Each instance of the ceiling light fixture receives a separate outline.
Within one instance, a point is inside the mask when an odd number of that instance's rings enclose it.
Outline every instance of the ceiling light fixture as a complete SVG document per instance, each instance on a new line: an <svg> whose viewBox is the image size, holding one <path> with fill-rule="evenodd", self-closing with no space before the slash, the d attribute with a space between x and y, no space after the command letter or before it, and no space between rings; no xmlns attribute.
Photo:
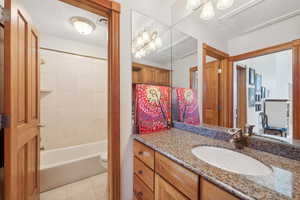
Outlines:
<svg viewBox="0 0 300 200"><path fill-rule="evenodd" d="M195 11L202 7L202 9L200 15L201 19L205 20L209 20L213 18L215 16L215 12L213 2L213 0L187 0L186 9L190 11L190 10ZM229 8L233 5L234 1L235 0L215 0L217 9L222 10L228 9Z"/></svg>
<svg viewBox="0 0 300 200"><path fill-rule="evenodd" d="M232 6L234 2L234 0L219 0L217 3L217 8L220 10L224 10Z"/></svg>
<svg viewBox="0 0 300 200"><path fill-rule="evenodd" d="M212 19L215 15L215 13L213 5L211 1L207 1L209 2L205 3L202 9L200 16L200 18L204 20L208 20Z"/></svg>
<svg viewBox="0 0 300 200"><path fill-rule="evenodd" d="M76 30L82 35L88 35L92 33L96 28L95 22L94 24L91 20L90 20L86 18L82 17L72 17L70 20L71 23Z"/></svg>
<svg viewBox="0 0 300 200"><path fill-rule="evenodd" d="M187 0L186 9L190 11L193 10L195 10L199 8L201 4L201 0Z"/></svg>
<svg viewBox="0 0 300 200"><path fill-rule="evenodd" d="M138 35L133 41L132 54L133 54L135 58L141 58L161 47L162 47L162 41L159 35L158 31L155 31L145 30L138 34Z"/></svg>

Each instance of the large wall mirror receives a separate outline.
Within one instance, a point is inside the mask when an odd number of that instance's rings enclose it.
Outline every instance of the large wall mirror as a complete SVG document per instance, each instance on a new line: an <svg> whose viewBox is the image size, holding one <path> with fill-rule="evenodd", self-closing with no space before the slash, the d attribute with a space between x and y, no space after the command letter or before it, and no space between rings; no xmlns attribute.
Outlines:
<svg viewBox="0 0 300 200"><path fill-rule="evenodd" d="M300 86L298 78L299 74L299 48L300 30L294 29L300 18L299 14L293 15L300 7L300 1L288 0L284 7L280 2L268 1L251 2L240 0L233 1L232 5L225 9L219 9L214 1L202 2L193 0L184 3L193 2L195 6L187 7L183 13L183 2L177 1L173 6L173 18L174 24L172 28L173 39L172 70L172 82L173 90L177 88L184 88L198 91L197 95L192 96L198 100L200 122L193 125L207 126L206 125L231 128L253 129L254 134L278 140L290 142L294 139L300 139L299 128L296 121L299 117L299 107L295 101L300 101L298 93ZM192 125L199 118L193 115L194 119L185 120L182 116L186 116L191 106L185 98L185 104L181 103L182 99L172 102L173 120ZM179 33L185 34L187 38L194 38L193 44L188 44L190 40L186 40L185 45L178 45L176 38ZM195 56L187 56L187 46L192 53L194 47ZM263 12L267 7L272 7L272 12ZM189 64L189 73L185 64ZM179 71L181 76L177 82ZM190 81L188 85L186 80Z"/></svg>
<svg viewBox="0 0 300 200"><path fill-rule="evenodd" d="M132 11L132 86L133 90L132 94L133 114L133 133L149 133L170 128L171 124L171 54L172 50L171 39L171 32L170 28L162 23L136 11Z"/></svg>
<svg viewBox="0 0 300 200"><path fill-rule="evenodd" d="M296 103L300 101L300 41L300 31L299 27L300 15L290 13L296 13L300 8L300 1L290 0L283 6L281 2L273 1L255 1L235 0L227 9L219 9L214 1L203 2L195 0L198 6L183 7L188 1L176 1L172 8L173 24L171 28L163 25L138 13L133 13L133 83L150 83L157 86L169 86L168 92L171 96L171 114L166 114L167 121L171 118L173 124L178 122L195 126L204 126L249 129L253 128L254 134L287 142L291 142L295 139L300 139L300 126L296 123L300 118L300 106ZM145 56L137 55L135 45L137 41L136 37L144 31L146 26L159 31L162 40L158 42L159 46L151 45L155 51L142 52ZM151 75L140 75L147 70L140 67L151 67L148 69L165 70L164 73L152 71ZM272 11L265 13L265 9L272 7ZM155 118L146 116L150 121ZM159 106L160 112L165 110ZM156 102L157 106L162 102ZM164 126L170 126L169 122Z"/></svg>

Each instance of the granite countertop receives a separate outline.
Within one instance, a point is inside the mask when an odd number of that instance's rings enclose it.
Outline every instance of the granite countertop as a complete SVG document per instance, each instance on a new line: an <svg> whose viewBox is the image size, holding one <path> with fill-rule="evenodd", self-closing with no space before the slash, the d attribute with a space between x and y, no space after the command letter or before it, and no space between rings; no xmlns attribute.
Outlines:
<svg viewBox="0 0 300 200"><path fill-rule="evenodd" d="M249 200L257 199L270 200L300 200L300 161L293 160L268 153L248 148L241 150L234 149L231 143L209 138L204 136L173 128L171 130L142 135L134 135L134 139L139 141L152 148L194 172L204 177L218 186L242 199ZM264 176L254 176L238 174L223 170L213 166L199 159L191 153L191 149L196 146L200 146L201 145L205 145L221 147L233 150L250 156L262 162L272 168L273 172L271 174Z"/></svg>

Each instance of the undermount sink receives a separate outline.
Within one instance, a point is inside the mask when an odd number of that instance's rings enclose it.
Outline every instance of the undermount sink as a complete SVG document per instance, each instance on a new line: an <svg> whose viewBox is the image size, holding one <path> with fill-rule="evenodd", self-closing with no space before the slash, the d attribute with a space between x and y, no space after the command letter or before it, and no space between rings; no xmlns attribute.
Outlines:
<svg viewBox="0 0 300 200"><path fill-rule="evenodd" d="M253 158L243 154L230 150L223 148L208 146L200 146L192 149L192 153L198 158L214 166L222 169L228 171L240 174L249 175L260 176L267 175L272 173L272 169L261 162Z"/></svg>

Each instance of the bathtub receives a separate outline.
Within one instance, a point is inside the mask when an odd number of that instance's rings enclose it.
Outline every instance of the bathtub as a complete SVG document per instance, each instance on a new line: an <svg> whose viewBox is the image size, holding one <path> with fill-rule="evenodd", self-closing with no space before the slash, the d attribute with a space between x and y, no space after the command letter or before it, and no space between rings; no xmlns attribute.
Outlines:
<svg viewBox="0 0 300 200"><path fill-rule="evenodd" d="M44 192L61 186L63 185L72 183L80 180L86 178L102 173L106 172L107 146L107 141L103 140L98 142L63 148L60 148L41 152L40 174L40 178L41 186L40 192Z"/></svg>

